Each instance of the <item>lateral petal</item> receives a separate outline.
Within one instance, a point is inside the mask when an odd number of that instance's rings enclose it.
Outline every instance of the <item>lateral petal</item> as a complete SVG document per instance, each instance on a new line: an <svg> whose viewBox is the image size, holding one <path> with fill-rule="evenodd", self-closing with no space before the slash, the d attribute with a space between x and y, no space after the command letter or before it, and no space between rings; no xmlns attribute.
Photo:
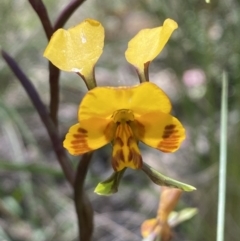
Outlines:
<svg viewBox="0 0 240 241"><path fill-rule="evenodd" d="M99 148L105 145L110 142L113 138L114 132L114 125L108 120L103 119L99 118L93 118L91 119L85 120L80 123L76 124L71 127L70 128L68 133L67 134L63 143L63 146L68 150L70 154L75 155L79 155Z"/></svg>
<svg viewBox="0 0 240 241"><path fill-rule="evenodd" d="M174 117L169 114L160 112L151 112L136 118L135 122L132 127L135 134L139 140L152 147L160 150L163 152L174 152L179 149L180 145L185 138L185 130L181 123Z"/></svg>

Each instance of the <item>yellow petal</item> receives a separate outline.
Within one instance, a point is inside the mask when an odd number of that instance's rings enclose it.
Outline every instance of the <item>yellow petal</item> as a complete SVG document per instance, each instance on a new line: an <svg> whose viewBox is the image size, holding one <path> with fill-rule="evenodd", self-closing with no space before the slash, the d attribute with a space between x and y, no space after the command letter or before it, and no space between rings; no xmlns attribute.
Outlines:
<svg viewBox="0 0 240 241"><path fill-rule="evenodd" d="M91 74L96 63L102 53L104 42L104 30L102 26L99 22L92 19L87 19L75 27L66 30L62 29L57 30L53 35L44 53L44 57L48 59L56 66L60 69L66 71L70 71L79 73L84 76L88 76Z"/></svg>
<svg viewBox="0 0 240 241"><path fill-rule="evenodd" d="M99 118L92 118L87 120L86 120L72 126L69 130L63 143L63 146L68 150L70 154L75 155L79 155L99 148L110 142L113 138L113 136L115 131L116 130L112 129L110 121L108 120L103 119Z"/></svg>
<svg viewBox="0 0 240 241"><path fill-rule="evenodd" d="M144 69L144 64L152 61L162 50L165 45L169 39L173 31L178 27L177 23L173 20L169 19L166 19L162 27L159 27L151 29L144 29L139 32L133 39L129 41L128 46L128 48L125 53L125 56L128 62L136 67L138 70L143 71Z"/></svg>
<svg viewBox="0 0 240 241"><path fill-rule="evenodd" d="M180 122L174 117L169 114L158 112L151 112L136 118L135 124L131 127L139 140L152 147L160 150L164 152L173 152L177 150L182 142L185 138L185 130Z"/></svg>
<svg viewBox="0 0 240 241"><path fill-rule="evenodd" d="M78 116L80 121L86 119L96 116L102 118L111 118L113 114L116 110L127 109L132 110L135 117L145 114L146 112L159 111L166 113L169 113L171 110L171 104L169 99L165 93L156 85L150 82L146 82L137 86L129 87L120 87L116 88L110 87L97 87L88 92L83 99L80 105Z"/></svg>

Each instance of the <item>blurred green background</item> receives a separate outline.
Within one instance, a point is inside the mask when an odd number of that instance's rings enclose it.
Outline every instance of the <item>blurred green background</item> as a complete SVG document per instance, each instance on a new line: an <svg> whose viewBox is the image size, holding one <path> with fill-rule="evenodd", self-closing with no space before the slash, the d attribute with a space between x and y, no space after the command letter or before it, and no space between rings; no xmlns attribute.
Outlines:
<svg viewBox="0 0 240 241"><path fill-rule="evenodd" d="M176 228L174 240L189 241L212 241L216 239L220 113L221 81L223 69L227 71L229 82L228 162L227 173L226 230L225 241L238 241L240 236L240 167L239 163L240 157L239 145L240 141L240 30L240 4L239 0L213 1L208 5L204 0L164 1L160 0L88 0L77 10L65 26L66 28L77 24L86 18L94 18L101 22L105 29L105 50L96 67L96 78L99 85L130 85L137 84L138 80L135 72L125 59L124 54L128 42L140 29L160 26L166 18L171 18L178 22L179 27L174 33L164 50L150 66L150 80L163 88L173 102L173 114L181 120L187 131L187 138L178 152L171 154L165 154L141 145L144 160L167 175L197 187L197 191L184 194L177 208L196 207L200 210L197 216ZM71 190L61 172L46 131L24 90L1 58L0 60L0 241L66 241L77 240L77 227ZM103 180L111 174L110 157L112 147L108 146L96 151L86 182L86 189L93 206L95 214L95 225L94 240L103 241L134 241L141 240L140 225L144 220L155 216L158 204L159 187L151 183L142 172L129 170L125 174L118 193L110 197L97 196L93 191L98 182ZM0 0L0 44L3 49L13 56L31 80L39 92L44 103L48 106L49 100L48 71L47 60L42 57L47 41L39 20L28 1L20 0L16 1ZM61 85L59 119L62 138L72 124L77 122L77 109L86 88L78 76L70 73L61 73ZM49 12L50 17L53 22L60 11L69 2L65 0L56 1L44 1ZM76 166L79 159L71 157L73 165Z"/></svg>

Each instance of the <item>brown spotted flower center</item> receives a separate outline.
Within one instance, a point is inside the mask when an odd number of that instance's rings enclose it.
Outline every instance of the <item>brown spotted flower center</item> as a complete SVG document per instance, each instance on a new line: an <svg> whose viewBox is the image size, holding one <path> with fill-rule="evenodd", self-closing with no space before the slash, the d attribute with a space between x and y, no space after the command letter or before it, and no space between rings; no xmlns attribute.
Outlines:
<svg viewBox="0 0 240 241"><path fill-rule="evenodd" d="M113 140L113 146L112 165L115 171L119 171L126 167L129 167L135 169L140 169L142 166L142 158L138 146L137 142L137 138L132 127L134 124L134 115L132 111L128 109L122 109L114 112L112 118L116 128L115 133Z"/></svg>

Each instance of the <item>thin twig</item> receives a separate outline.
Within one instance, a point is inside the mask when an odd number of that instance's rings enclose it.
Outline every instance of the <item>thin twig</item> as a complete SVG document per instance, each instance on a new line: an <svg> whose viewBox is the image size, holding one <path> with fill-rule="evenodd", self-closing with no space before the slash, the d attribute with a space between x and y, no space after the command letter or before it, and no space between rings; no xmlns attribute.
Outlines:
<svg viewBox="0 0 240 241"><path fill-rule="evenodd" d="M50 104L49 106L50 110L50 114L51 118L57 128L58 124L58 116L59 98L59 82L60 70L49 61L49 76L50 94Z"/></svg>
<svg viewBox="0 0 240 241"><path fill-rule="evenodd" d="M85 0L72 0L63 10L59 15L59 16L56 21L54 25L54 29L55 31L60 28L64 26L64 25L74 12Z"/></svg>
<svg viewBox="0 0 240 241"><path fill-rule="evenodd" d="M48 40L50 40L51 37L53 33L53 28L50 21L47 11L44 4L41 0L29 0L29 4L30 3L37 14L41 22Z"/></svg>
<svg viewBox="0 0 240 241"><path fill-rule="evenodd" d="M89 201L88 197L84 191L84 183L88 169L91 160L92 154L93 153L87 153L82 156L82 158L79 162L78 166L75 180L74 185L74 196L75 206L77 214L78 219L79 235L79 241L90 241L92 236L93 230L93 212L90 201Z"/></svg>
<svg viewBox="0 0 240 241"><path fill-rule="evenodd" d="M66 178L73 187L74 181L74 172L67 157L64 149L63 148L61 140L58 134L55 126L51 119L47 110L40 98L37 92L31 82L23 72L15 61L15 60L4 51L2 49L1 53L4 59L13 72L19 80L27 93L38 113L42 121L45 126L52 143L55 152L60 165L66 177Z"/></svg>

